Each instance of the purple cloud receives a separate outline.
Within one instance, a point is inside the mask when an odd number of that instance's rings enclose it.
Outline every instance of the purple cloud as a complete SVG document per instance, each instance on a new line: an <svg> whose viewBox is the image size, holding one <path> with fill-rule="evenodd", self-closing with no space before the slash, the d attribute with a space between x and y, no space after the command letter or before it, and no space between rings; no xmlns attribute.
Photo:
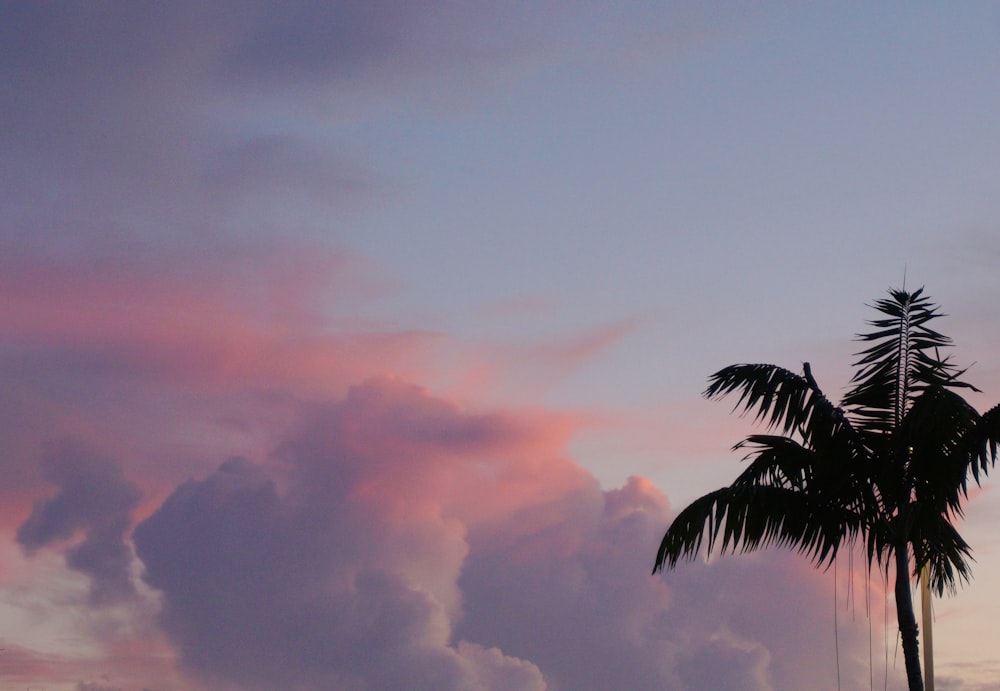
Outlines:
<svg viewBox="0 0 1000 691"><path fill-rule="evenodd" d="M91 579L90 599L93 604L108 604L128 599L135 595L135 587L130 576L132 553L125 539L130 523L130 513L138 504L141 495L138 489L126 479L117 463L101 455L77 441L68 440L49 445L41 462L44 479L60 488L54 496L36 501L32 513L17 530L16 540L29 555L43 547L66 543L82 533L83 539L65 548L65 559L69 568L86 575Z"/></svg>
<svg viewBox="0 0 1000 691"><path fill-rule="evenodd" d="M354 388L343 402L310 408L265 465L233 458L205 479L185 482L134 533L137 552L146 567L146 582L163 593L162 625L179 651L182 666L202 682L250 689L281 688L550 689L669 688L708 691L724 680L738 688L797 688L820 670L835 679L829 601L809 567L787 554L687 565L666 579L650 577L650 560L670 513L664 496L645 480L634 478L622 489L603 492L591 476L562 455L560 421L467 412L414 386L391 380L375 380ZM846 679L861 679L865 669L846 659L841 671ZM840 642L845 652L859 649L859 633L847 631Z"/></svg>
<svg viewBox="0 0 1000 691"><path fill-rule="evenodd" d="M449 646L446 607L429 591L407 577L406 567L417 555L400 555L398 569L379 564L375 554L385 548L385 527L374 515L368 525L363 514L329 496L330 505L301 504L293 497L281 497L262 469L242 460L231 460L206 480L182 485L157 512L134 531L138 551L146 566L148 583L164 592L163 626L180 649L184 666L209 681L238 683L243 689L372 687L428 689L475 688L481 672L491 679L506 679L508 688L531 688L520 682L539 678L533 666L472 646L467 651ZM409 549L427 548L425 559L447 557L432 524L417 527L410 538L425 540ZM447 573L449 566L443 559L439 566Z"/></svg>

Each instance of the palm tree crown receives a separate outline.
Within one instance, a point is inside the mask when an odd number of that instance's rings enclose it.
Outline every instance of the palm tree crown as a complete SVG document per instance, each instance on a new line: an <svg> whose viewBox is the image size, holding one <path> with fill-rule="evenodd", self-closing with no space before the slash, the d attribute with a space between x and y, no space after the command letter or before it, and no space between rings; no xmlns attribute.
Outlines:
<svg viewBox="0 0 1000 691"><path fill-rule="evenodd" d="M747 552L775 544L803 552L818 566L829 566L843 545L863 544L869 567L887 570L895 562L897 611L910 690L922 690L916 624L910 593L910 576L928 567L931 585L939 594L970 578L970 549L953 525L961 514L970 476L976 483L996 461L1000 430L1000 405L981 415L956 392L975 388L959 379L965 374L939 353L952 341L927 325L941 314L921 290L893 290L872 305L881 315L869 323L873 330L858 337L867 347L859 353L850 387L839 405L834 405L819 388L807 362L801 375L774 365L738 364L713 373L704 395L711 400L737 393L736 410L753 414L769 433L751 435L733 448L743 451L748 465L732 484L700 497L679 513L666 532L656 555L654 573L709 550Z"/></svg>

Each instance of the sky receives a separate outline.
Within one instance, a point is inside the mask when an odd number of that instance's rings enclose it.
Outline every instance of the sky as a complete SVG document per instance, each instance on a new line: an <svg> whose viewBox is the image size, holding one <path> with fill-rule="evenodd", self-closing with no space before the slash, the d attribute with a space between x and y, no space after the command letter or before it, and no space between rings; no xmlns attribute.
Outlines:
<svg viewBox="0 0 1000 691"><path fill-rule="evenodd" d="M649 575L661 535L680 507L735 478L741 458L730 448L755 427L724 403L701 399L709 374L733 362L770 362L798 370L805 360L832 399L843 393L872 302L892 287L925 288L948 316L938 322L979 392L968 397L981 412L1000 402L999 213L1000 5L993 3L450 2L429 0L181 2L0 2L0 691L531 690L673 689L680 691L905 688L891 593L850 554L825 572L787 551L698 559L664 575ZM989 588L1000 576L1000 501L992 477L971 495L961 530L975 552L974 581L934 605L937 689L1000 690L1000 600Z"/></svg>

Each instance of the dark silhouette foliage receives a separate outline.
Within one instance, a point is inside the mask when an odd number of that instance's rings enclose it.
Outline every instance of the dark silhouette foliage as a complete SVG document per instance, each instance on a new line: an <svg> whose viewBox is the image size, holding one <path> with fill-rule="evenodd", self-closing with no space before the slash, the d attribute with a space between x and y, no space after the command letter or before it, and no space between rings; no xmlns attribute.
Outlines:
<svg viewBox="0 0 1000 691"><path fill-rule="evenodd" d="M749 436L733 448L744 452L747 466L732 484L700 497L682 510L667 529L656 556L654 574L707 551L746 552L774 545L795 549L820 566L829 566L843 546L862 545L869 566L886 572L894 564L897 614L910 691L923 691L919 657L918 631L910 591L911 579L928 567L931 586L939 595L970 579L970 548L955 528L971 480L977 484L995 463L1000 435L1000 405L980 415L958 392L975 389L942 350L951 346L951 339L928 326L941 312L920 290L894 290L871 306L881 315L868 323L873 329L857 338L867 346L858 355L849 389L839 405L833 404L820 389L807 362L801 374L769 364L737 364L714 373L704 394L709 400L738 395L734 410L752 414L768 433Z"/></svg>

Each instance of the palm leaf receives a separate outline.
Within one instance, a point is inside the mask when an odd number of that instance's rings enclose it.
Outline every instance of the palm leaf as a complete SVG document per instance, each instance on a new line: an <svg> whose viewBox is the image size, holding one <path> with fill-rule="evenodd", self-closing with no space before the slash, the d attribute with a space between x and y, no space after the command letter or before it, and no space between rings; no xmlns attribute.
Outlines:
<svg viewBox="0 0 1000 691"><path fill-rule="evenodd" d="M990 467L994 465L997 459L1000 445L1000 404L980 416L973 427L967 431L963 439L961 453L968 459L970 472L977 485L980 481L980 474L985 475Z"/></svg>
<svg viewBox="0 0 1000 691"><path fill-rule="evenodd" d="M887 317L869 321L874 331L858 335L858 340L871 344L859 353L855 364L857 371L851 381L852 387L844 397L842 405L849 409L859 429L878 432L889 432L897 426L917 395L927 387L937 385L954 388L975 388L958 379L964 372L953 365L948 357L941 357L940 350L951 346L951 339L926 325L942 315L921 289L910 293L900 290L890 290L890 298L877 300L872 306Z"/></svg>
<svg viewBox="0 0 1000 691"><path fill-rule="evenodd" d="M735 446L733 450L747 450L744 460L750 464L732 484L737 485L759 484L786 488L801 491L821 502L837 503L855 512L863 513L877 510L879 501L871 486L867 472L867 458L853 456L850 443L831 440L826 444L808 447L794 439L776 435L751 435Z"/></svg>
<svg viewBox="0 0 1000 691"><path fill-rule="evenodd" d="M948 519L928 506L917 505L913 519L911 540L914 554L914 577L918 576L926 564L930 567L930 587L940 596L946 591L954 593L961 584L968 583L971 579L971 548Z"/></svg>
<svg viewBox="0 0 1000 691"><path fill-rule="evenodd" d="M904 458L905 470L917 501L946 516L962 514L961 502L967 495L967 479L974 466L979 468L968 451L968 435L978 427L981 417L975 409L956 393L941 386L929 387L917 397L894 435L899 456Z"/></svg>
<svg viewBox="0 0 1000 691"><path fill-rule="evenodd" d="M830 504L819 505L805 493L783 487L749 484L721 488L694 501L676 517L661 541L653 571L672 568L682 559L693 559L701 553L703 545L707 552L750 552L770 546L782 546L792 548L808 556L819 565L831 563L843 542L857 539L862 529L861 516L844 507Z"/></svg>
<svg viewBox="0 0 1000 691"><path fill-rule="evenodd" d="M733 410L746 414L755 410L755 421L762 422L770 429L780 429L785 436L794 433L800 436L807 445L819 440L838 437L843 432L857 439L843 410L832 403L817 385L812 375L809 363L803 363L804 374L800 375L784 368L768 364L744 364L729 366L710 376L708 388L702 394L709 399L719 399L733 393L740 394Z"/></svg>

